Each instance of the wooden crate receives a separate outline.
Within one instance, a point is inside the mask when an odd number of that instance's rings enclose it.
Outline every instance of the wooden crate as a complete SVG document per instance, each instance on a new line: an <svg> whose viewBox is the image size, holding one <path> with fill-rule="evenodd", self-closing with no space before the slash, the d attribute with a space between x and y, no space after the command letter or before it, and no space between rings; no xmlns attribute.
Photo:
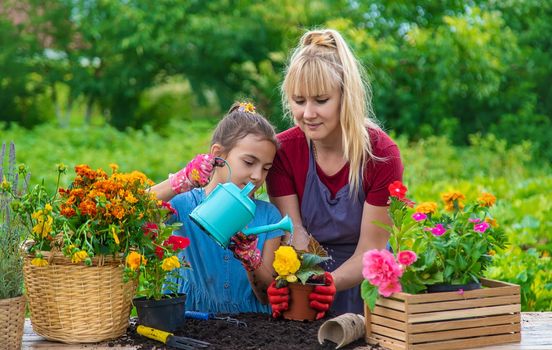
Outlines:
<svg viewBox="0 0 552 350"><path fill-rule="evenodd" d="M373 313L365 305L366 323L366 341L371 344L377 343L391 350L412 350L463 349L521 341L520 289L518 285L493 280L481 279L484 288L478 290L466 291L462 294L455 292L429 293L420 294L396 293L387 298L379 297Z"/></svg>

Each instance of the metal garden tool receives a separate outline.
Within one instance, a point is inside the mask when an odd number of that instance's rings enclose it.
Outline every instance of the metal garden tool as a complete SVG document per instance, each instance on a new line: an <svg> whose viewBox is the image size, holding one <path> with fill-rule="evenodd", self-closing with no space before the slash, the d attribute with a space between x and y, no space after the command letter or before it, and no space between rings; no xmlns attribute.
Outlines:
<svg viewBox="0 0 552 350"><path fill-rule="evenodd" d="M237 319L227 316L222 317L218 316L213 313L194 311L185 311L185 318L197 319L204 320L222 320L232 324L234 324L239 327L247 327L246 323Z"/></svg>
<svg viewBox="0 0 552 350"><path fill-rule="evenodd" d="M145 326L139 325L137 328L137 333L148 338L156 340L161 342L169 346L174 347L180 349L188 350L192 350L200 348L204 348L209 347L210 343L191 338L180 336L176 336L171 333Z"/></svg>

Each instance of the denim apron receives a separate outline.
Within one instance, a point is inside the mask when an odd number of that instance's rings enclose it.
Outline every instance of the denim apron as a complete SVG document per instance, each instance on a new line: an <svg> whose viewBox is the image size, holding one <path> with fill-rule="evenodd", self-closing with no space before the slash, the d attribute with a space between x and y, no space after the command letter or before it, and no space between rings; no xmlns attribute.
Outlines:
<svg viewBox="0 0 552 350"><path fill-rule="evenodd" d="M317 175L316 164L312 144L309 151L309 164L301 207L302 222L307 232L311 234L328 252L332 259L326 262L322 267L327 271L334 271L354 254L359 238L365 196L362 185L357 196L349 198L350 184L347 184L337 192L336 196L332 200L330 192ZM337 293L331 309L334 313L341 314L349 312L364 314L363 302L360 295L360 285Z"/></svg>

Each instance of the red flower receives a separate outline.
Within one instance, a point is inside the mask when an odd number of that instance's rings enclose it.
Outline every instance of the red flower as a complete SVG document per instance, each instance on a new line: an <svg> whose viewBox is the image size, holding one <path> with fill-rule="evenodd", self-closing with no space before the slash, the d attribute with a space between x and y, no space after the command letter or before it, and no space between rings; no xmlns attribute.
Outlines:
<svg viewBox="0 0 552 350"><path fill-rule="evenodd" d="M163 201L162 204L163 207L169 210L172 214L176 215L177 214L176 210L172 207L170 203L166 202Z"/></svg>
<svg viewBox="0 0 552 350"><path fill-rule="evenodd" d="M157 233L159 228L158 225L154 223L148 222L149 223L145 223L142 228L143 230L144 235L152 238L150 239L154 239L157 237Z"/></svg>
<svg viewBox="0 0 552 350"><path fill-rule="evenodd" d="M162 260L164 256L164 249L162 247L158 246L156 246L155 251L156 256L160 259L158 260Z"/></svg>
<svg viewBox="0 0 552 350"><path fill-rule="evenodd" d="M390 196L395 197L399 199L404 199L407 191L407 187L402 184L403 183L399 181L395 181L389 185L388 189L390 193Z"/></svg>
<svg viewBox="0 0 552 350"><path fill-rule="evenodd" d="M190 242L190 239L186 237L183 237L172 235L165 241L163 245L167 246L171 244L173 251L176 251L184 249L189 246Z"/></svg>

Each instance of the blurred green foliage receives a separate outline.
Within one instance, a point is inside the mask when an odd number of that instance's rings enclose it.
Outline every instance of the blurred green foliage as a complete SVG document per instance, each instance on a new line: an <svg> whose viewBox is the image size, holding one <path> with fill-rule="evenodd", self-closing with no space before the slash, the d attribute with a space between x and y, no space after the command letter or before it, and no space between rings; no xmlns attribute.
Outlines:
<svg viewBox="0 0 552 350"><path fill-rule="evenodd" d="M470 144L469 135L492 133L512 144L530 140L533 154L548 162L552 159L552 93L549 86L552 75L552 39L546 33L552 32L552 0L493 0L411 1L382 0L370 1L278 0L229 2L225 0L196 1L166 0L62 0L51 2L36 0L4 0L0 8L0 44L0 120L17 121L26 128L55 118L61 126L69 126L75 113L84 116L85 124L92 124L96 115L118 129L152 126L156 130L164 129L171 119L182 120L211 116L227 109L235 99L250 97L281 130L290 124L282 118L279 87L287 57L306 28L332 27L341 31L369 71L376 114L389 127L412 140L425 139L432 135L447 136L455 144ZM179 80L185 88L172 89ZM206 106L211 112L201 113Z"/></svg>

